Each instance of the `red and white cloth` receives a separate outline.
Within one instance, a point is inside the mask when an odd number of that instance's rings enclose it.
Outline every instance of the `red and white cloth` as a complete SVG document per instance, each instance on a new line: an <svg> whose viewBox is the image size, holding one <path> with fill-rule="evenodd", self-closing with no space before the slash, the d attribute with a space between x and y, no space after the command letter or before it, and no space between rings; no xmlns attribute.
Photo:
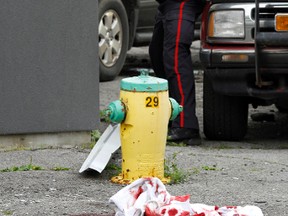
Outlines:
<svg viewBox="0 0 288 216"><path fill-rule="evenodd" d="M116 208L116 216L187 216L264 216L260 208L256 206L223 206L225 207L210 206L203 204L190 204L190 195L178 196L171 196L167 191L164 184L157 178L140 178L119 191L109 199L109 202L115 204Z"/></svg>

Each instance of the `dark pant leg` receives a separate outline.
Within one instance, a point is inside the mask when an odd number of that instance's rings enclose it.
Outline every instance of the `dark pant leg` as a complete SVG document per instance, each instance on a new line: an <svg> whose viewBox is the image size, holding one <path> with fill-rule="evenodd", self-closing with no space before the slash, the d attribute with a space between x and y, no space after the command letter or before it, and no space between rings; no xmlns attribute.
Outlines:
<svg viewBox="0 0 288 216"><path fill-rule="evenodd" d="M166 74L169 84L169 91L170 97L174 98L179 104L183 106L183 112L173 121L172 126L173 127L191 128L199 130L199 125L195 109L196 105L195 98L195 88L193 68L191 56L190 48L194 35L194 19L193 14L186 14L180 10L169 12L165 14L164 25L164 65Z"/></svg>
<svg viewBox="0 0 288 216"><path fill-rule="evenodd" d="M164 37L163 20L162 22L163 15L159 12L158 12L155 19L155 25L154 27L153 34L149 47L149 53L151 64L151 66L155 73L157 77L163 78L166 79L165 70L164 72L163 53L163 45Z"/></svg>

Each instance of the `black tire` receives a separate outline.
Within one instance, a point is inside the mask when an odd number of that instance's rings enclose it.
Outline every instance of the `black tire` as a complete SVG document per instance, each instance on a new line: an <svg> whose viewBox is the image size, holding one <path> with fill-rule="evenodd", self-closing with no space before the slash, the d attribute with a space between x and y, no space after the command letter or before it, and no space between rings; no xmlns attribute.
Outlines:
<svg viewBox="0 0 288 216"><path fill-rule="evenodd" d="M204 81L203 85L204 90L203 95L203 115L204 133L207 139L216 140L236 141L243 139L246 134L247 130L248 112L248 103L245 98L239 97L234 97L217 94L214 90L211 82L204 72Z"/></svg>
<svg viewBox="0 0 288 216"><path fill-rule="evenodd" d="M99 61L100 77L100 81L110 81L116 78L121 70L125 62L126 57L128 48L129 40L129 27L128 20L125 8L120 0L100 0L98 5L99 19L98 31L99 35ZM112 26L117 26L118 31L117 29L116 33L113 33L110 23L115 24ZM109 20L111 22L106 22Z"/></svg>
<svg viewBox="0 0 288 216"><path fill-rule="evenodd" d="M283 100L279 100L276 104L275 102L275 105L279 112L284 113L288 113L288 104L287 99L281 99Z"/></svg>

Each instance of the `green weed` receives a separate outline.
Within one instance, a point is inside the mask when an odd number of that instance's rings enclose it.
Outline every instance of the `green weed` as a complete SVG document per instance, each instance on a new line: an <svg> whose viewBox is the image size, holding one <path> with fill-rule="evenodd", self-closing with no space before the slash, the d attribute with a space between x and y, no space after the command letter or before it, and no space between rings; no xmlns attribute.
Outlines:
<svg viewBox="0 0 288 216"><path fill-rule="evenodd" d="M23 165L19 167L18 166L14 166L10 168L7 168L0 170L0 172L8 172L23 171L39 170L43 170L43 168L39 166L31 165L33 164L29 164L27 165Z"/></svg>
<svg viewBox="0 0 288 216"><path fill-rule="evenodd" d="M97 130L93 130L90 132L91 138L91 142L83 144L81 146L82 149L93 149L93 146L94 148L96 142L100 139L101 135L101 132Z"/></svg>
<svg viewBox="0 0 288 216"><path fill-rule="evenodd" d="M9 215L13 215L13 211L9 210L6 210L2 211L3 215L8 216Z"/></svg>
<svg viewBox="0 0 288 216"><path fill-rule="evenodd" d="M193 174L197 174L196 175L200 173L200 170L198 168L194 167L192 168L191 169Z"/></svg>
<svg viewBox="0 0 288 216"><path fill-rule="evenodd" d="M8 168L7 168L0 170L0 172L8 172L25 171L29 171L46 170L40 166L33 165L32 162L32 157L30 157L30 163L26 165L19 166L15 166ZM70 170L70 168L62 167L55 167L50 170L59 171L65 171Z"/></svg>
<svg viewBox="0 0 288 216"><path fill-rule="evenodd" d="M70 170L70 168L62 167L55 167L50 170L57 171L66 171Z"/></svg>
<svg viewBox="0 0 288 216"><path fill-rule="evenodd" d="M107 114L107 109L103 109L105 110L100 110L100 118L102 122L110 123L111 121L108 115Z"/></svg>
<svg viewBox="0 0 288 216"><path fill-rule="evenodd" d="M14 166L10 168L7 168L0 170L0 172L8 172L23 171L39 170L43 170L43 168L39 166L33 165L32 162L32 157L30 157L30 163L26 165L24 165L17 167L19 166Z"/></svg>
<svg viewBox="0 0 288 216"><path fill-rule="evenodd" d="M113 170L120 172L121 172L121 167L119 165L110 163L110 165L109 163L106 167L106 170L112 170L115 171Z"/></svg>
<svg viewBox="0 0 288 216"><path fill-rule="evenodd" d="M91 142L95 144L99 139L101 135L101 134L98 130L95 130L91 131Z"/></svg>
<svg viewBox="0 0 288 216"><path fill-rule="evenodd" d="M174 146L183 147L188 146L183 142L178 143L174 142L171 142L167 141L166 145L169 146Z"/></svg>
<svg viewBox="0 0 288 216"><path fill-rule="evenodd" d="M216 165L211 166L213 167L209 166L202 166L202 169L208 171L216 171L217 170Z"/></svg>
<svg viewBox="0 0 288 216"><path fill-rule="evenodd" d="M165 159L164 164L164 175L166 178L170 178L170 184L175 184L184 182L187 178L188 178L189 174L188 172L179 168L176 163L177 155L179 153L173 153L172 157Z"/></svg>

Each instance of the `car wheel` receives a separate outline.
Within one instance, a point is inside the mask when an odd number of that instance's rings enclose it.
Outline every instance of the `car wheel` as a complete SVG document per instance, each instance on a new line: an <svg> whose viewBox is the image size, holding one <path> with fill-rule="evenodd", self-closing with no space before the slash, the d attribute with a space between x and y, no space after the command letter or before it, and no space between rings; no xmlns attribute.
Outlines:
<svg viewBox="0 0 288 216"><path fill-rule="evenodd" d="M128 33L129 29L128 20L125 8L120 0L100 0L98 5L99 19L98 33L99 35L99 59L100 77L100 81L109 81L114 79L120 72L125 62L128 46L129 37Z"/></svg>
<svg viewBox="0 0 288 216"><path fill-rule="evenodd" d="M247 130L248 112L248 103L244 98L227 96L216 93L214 90L211 82L204 72L204 81L203 85L204 90L203 95L203 115L204 133L207 138L213 140L219 140L234 141L243 139L246 134Z"/></svg>
<svg viewBox="0 0 288 216"><path fill-rule="evenodd" d="M288 104L287 100L283 99L282 100L278 100L275 104L275 105L279 112L286 113L288 113Z"/></svg>

